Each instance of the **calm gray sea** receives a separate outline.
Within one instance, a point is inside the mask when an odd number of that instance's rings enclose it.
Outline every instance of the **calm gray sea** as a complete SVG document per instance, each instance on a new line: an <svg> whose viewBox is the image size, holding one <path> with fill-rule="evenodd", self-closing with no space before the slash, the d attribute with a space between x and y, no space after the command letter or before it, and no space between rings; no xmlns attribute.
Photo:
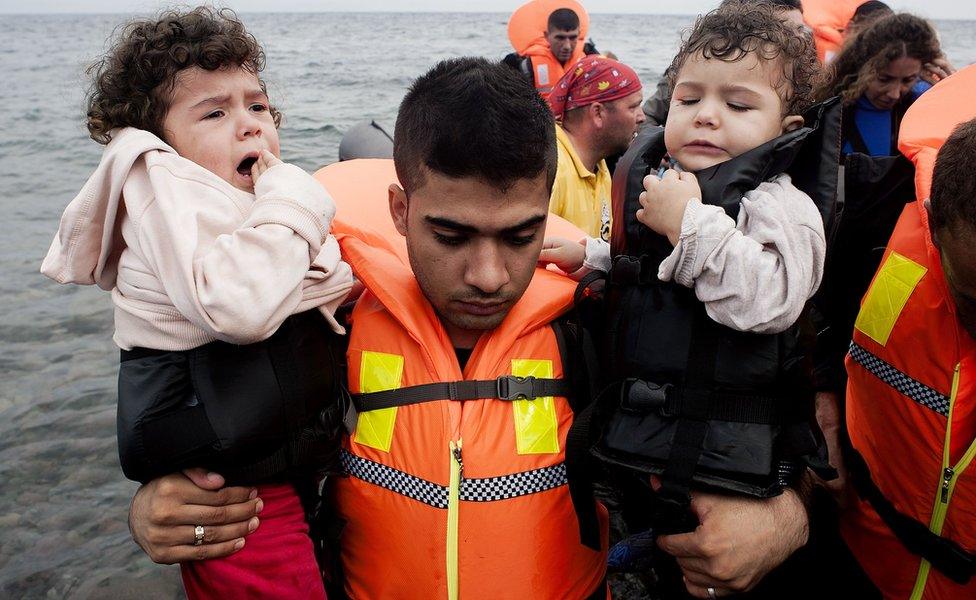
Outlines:
<svg viewBox="0 0 976 600"><path fill-rule="evenodd" d="M0 204L4 221L0 231L0 598L181 598L178 569L152 565L130 540L126 525L127 504L137 486L123 478L118 463L115 438L115 383L118 353L111 341L112 315L109 295L97 289L57 285L37 273L62 211L99 161L100 147L88 139L83 121L86 65L106 49L109 36L127 15L97 16L0 16ZM398 104L410 81L440 59L464 54L501 58L508 50L505 14L244 14L245 23L264 45L268 58L267 79L273 101L283 109L285 120L281 132L283 158L311 171L336 160L341 133L363 119L374 118L392 128ZM650 84L670 61L689 17L593 15L591 33L600 50L612 50ZM958 67L976 61L976 22L937 22L948 56Z"/></svg>

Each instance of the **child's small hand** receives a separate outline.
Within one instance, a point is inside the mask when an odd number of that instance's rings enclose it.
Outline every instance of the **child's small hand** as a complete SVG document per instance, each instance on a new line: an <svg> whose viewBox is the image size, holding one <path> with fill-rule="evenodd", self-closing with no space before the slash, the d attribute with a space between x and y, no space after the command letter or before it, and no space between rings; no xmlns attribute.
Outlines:
<svg viewBox="0 0 976 600"><path fill-rule="evenodd" d="M583 265L585 257L585 248L583 244L562 238L546 238L539 259L539 265L554 264L565 273L570 274L580 269Z"/></svg>
<svg viewBox="0 0 976 600"><path fill-rule="evenodd" d="M679 239L684 211L691 198L701 198L701 191L696 178L692 172L679 172L669 168L660 180L656 175L647 175L643 181L645 191L640 194L639 200L643 208L636 210L636 216L639 221L657 233L667 236L672 245L676 245Z"/></svg>
<svg viewBox="0 0 976 600"><path fill-rule="evenodd" d="M255 185L259 179L267 170L276 165L283 164L281 160L274 156L274 154L267 150L262 150L260 154L251 169L252 175L252 181Z"/></svg>

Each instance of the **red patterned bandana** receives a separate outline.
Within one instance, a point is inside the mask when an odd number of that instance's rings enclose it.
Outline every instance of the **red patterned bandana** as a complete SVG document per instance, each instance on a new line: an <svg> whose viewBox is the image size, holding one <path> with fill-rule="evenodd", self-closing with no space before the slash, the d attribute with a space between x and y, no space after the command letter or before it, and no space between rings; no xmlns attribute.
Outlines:
<svg viewBox="0 0 976 600"><path fill-rule="evenodd" d="M642 89L641 83L634 69L615 60L597 55L591 55L583 58L558 81L549 97L551 110L557 119L561 119L567 111L597 102L608 102L622 98Z"/></svg>

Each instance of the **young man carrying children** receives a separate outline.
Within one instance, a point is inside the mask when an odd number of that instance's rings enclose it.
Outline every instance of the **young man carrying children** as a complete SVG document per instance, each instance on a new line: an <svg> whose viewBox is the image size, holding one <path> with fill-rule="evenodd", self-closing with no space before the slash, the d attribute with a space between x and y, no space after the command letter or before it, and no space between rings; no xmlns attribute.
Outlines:
<svg viewBox="0 0 976 600"><path fill-rule="evenodd" d="M377 271L386 283L420 288L402 296L422 307L423 321L444 334L420 336L419 347L436 360L457 361L455 374L439 373L443 377L469 376L488 367L488 357L510 354L531 337L535 353L547 352L548 322L560 315L552 303L568 307L576 284L536 267L555 164L555 145L551 115L530 86L507 68L473 60L443 62L417 81L401 107L394 163L404 185L391 188L390 209L398 230L403 234L413 273L400 269L394 278ZM449 561L437 550L430 561L422 561L427 549L439 548L447 531L435 509L363 480L361 471L338 483L337 509L348 522L341 541L347 588L355 597L581 597L601 593L606 554L580 546L576 519L565 485L508 500L461 503L456 530L464 534ZM807 540L804 507L794 492L766 501L701 494L694 499L703 516L697 533L667 539L666 549L678 557L702 598L708 585L722 592L748 588ZM447 403L427 403L424 412L400 406L389 456L349 439L350 466L394 460L392 468L433 473L426 479L447 485L448 438L428 443L428 433L440 430L456 409L461 416L463 477L491 476L494 463L559 465L571 416L557 396L558 443L541 453L518 454L511 430L516 426L509 405L494 400ZM232 551L233 541L249 535L248 522L256 512L247 487L222 488L222 480L192 471L163 477L143 486L133 500L129 521L136 541L159 563L222 556ZM364 318L354 322L353 337L405 349L399 330L382 329L376 319L395 308L396 296L377 288L358 302ZM204 510L212 511L205 523L211 542L196 549L182 532ZM356 251L373 255L383 250L355 243ZM389 512L392 506L411 510L412 518ZM472 435L474 425L498 434ZM530 499L545 511L532 510L522 501ZM400 427L401 418L412 426L407 436ZM359 373L350 373L350 384L359 386ZM404 367L416 374L416 362L410 359ZM497 110L507 118L490 120Z"/></svg>

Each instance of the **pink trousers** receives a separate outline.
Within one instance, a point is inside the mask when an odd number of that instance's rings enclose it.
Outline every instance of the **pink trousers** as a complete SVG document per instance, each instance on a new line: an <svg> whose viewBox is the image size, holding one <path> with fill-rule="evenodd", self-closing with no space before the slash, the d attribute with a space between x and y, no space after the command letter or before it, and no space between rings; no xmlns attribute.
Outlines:
<svg viewBox="0 0 976 600"><path fill-rule="evenodd" d="M218 599L304 599L327 600L300 499L291 484L257 485L258 494L264 503L258 529L247 537L245 547L236 553L224 558L182 563L181 568L184 587L189 600Z"/></svg>

